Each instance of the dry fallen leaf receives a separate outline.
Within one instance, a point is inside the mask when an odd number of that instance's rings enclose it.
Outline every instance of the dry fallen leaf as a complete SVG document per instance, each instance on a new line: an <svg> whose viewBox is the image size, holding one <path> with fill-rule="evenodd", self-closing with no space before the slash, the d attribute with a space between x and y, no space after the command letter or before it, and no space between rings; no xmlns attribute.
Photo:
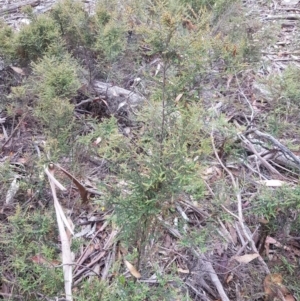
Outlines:
<svg viewBox="0 0 300 301"><path fill-rule="evenodd" d="M55 164L54 165L58 168L66 175L70 178L77 187L79 191L80 195L82 199L83 204L87 204L88 202L88 192L84 185L83 185L72 175L67 171L60 166L61 165Z"/></svg>
<svg viewBox="0 0 300 301"><path fill-rule="evenodd" d="M188 274L191 272L189 270L185 269L178 268L177 271L180 273Z"/></svg>
<svg viewBox="0 0 300 301"><path fill-rule="evenodd" d="M280 187L287 183L283 181L279 180L262 180L258 181L255 181L259 184L266 185L264 186L271 187Z"/></svg>
<svg viewBox="0 0 300 301"><path fill-rule="evenodd" d="M293 296L289 294L290 295L285 296L285 301L296 301L296 300Z"/></svg>
<svg viewBox="0 0 300 301"><path fill-rule="evenodd" d="M201 177L203 178L201 179L207 180L212 178L216 178L216 179L220 177L222 174L221 170L218 168L214 166L210 167L207 168L207 169L203 171Z"/></svg>
<svg viewBox="0 0 300 301"><path fill-rule="evenodd" d="M26 75L24 71L22 71L24 70L18 67L10 66L11 69L17 73L24 76Z"/></svg>
<svg viewBox="0 0 300 301"><path fill-rule="evenodd" d="M270 274L265 277L264 282L264 289L266 297L266 299L271 301L280 299L278 300L292 301L294 300L293 296L289 293L288 289L282 284L283 279L282 275L278 273L273 273L275 274Z"/></svg>
<svg viewBox="0 0 300 301"><path fill-rule="evenodd" d="M102 140L102 139L103 138L99 137L93 142L93 146L94 144L95 146L99 144Z"/></svg>
<svg viewBox="0 0 300 301"><path fill-rule="evenodd" d="M30 258L32 262L35 262L33 263L44 265L49 266L49 262L41 255L40 254L33 256Z"/></svg>
<svg viewBox="0 0 300 301"><path fill-rule="evenodd" d="M54 268L55 266L60 264L60 262L56 260L49 261L42 256L41 254L38 254L33 256L30 259L32 262L40 265L43 265L49 268Z"/></svg>
<svg viewBox="0 0 300 301"><path fill-rule="evenodd" d="M228 284L233 280L233 275L234 274L230 273L227 278L226 281L227 285Z"/></svg>
<svg viewBox="0 0 300 301"><path fill-rule="evenodd" d="M258 253L254 253L252 254L248 254L241 256L233 256L232 258L236 260L241 263L248 263L255 259L255 258L259 257L259 254Z"/></svg>
<svg viewBox="0 0 300 301"><path fill-rule="evenodd" d="M18 182L19 176L15 176L12 182L11 183L10 187L7 192L6 196L6 200L5 202L6 204L10 204L13 200L14 196L15 196L19 189L19 180Z"/></svg>
<svg viewBox="0 0 300 301"><path fill-rule="evenodd" d="M183 94L184 93L181 93L176 97L175 102L176 103L178 103L181 98L182 98Z"/></svg>
<svg viewBox="0 0 300 301"><path fill-rule="evenodd" d="M124 262L129 271L134 277L138 279L141 278L141 275L133 265L126 260L124 260Z"/></svg>

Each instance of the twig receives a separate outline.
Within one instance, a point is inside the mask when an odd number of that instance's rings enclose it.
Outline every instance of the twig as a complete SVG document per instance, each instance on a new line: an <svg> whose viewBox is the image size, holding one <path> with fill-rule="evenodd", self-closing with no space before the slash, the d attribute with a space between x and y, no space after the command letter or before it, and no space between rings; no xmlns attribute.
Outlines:
<svg viewBox="0 0 300 301"><path fill-rule="evenodd" d="M222 204L221 203L221 207L228 213L234 217L238 219L239 219L239 217L229 210Z"/></svg>
<svg viewBox="0 0 300 301"><path fill-rule="evenodd" d="M245 246L245 241L243 236L238 225L240 224L237 222L235 224L235 228L240 240L243 246L244 244ZM249 243L249 240L248 241Z"/></svg>
<svg viewBox="0 0 300 301"><path fill-rule="evenodd" d="M182 204L187 206L196 212L200 215L207 218L211 216L203 210L197 207L190 202L188 194L187 196L185 193L179 202Z"/></svg>
<svg viewBox="0 0 300 301"><path fill-rule="evenodd" d="M300 15L296 14L289 14L285 15L270 15L265 18L265 20L272 20L281 19L296 20L300 20Z"/></svg>
<svg viewBox="0 0 300 301"><path fill-rule="evenodd" d="M255 128L253 132L260 137L261 137L265 138L270 141L276 146L280 149L283 154L288 156L293 159L294 163L296 163L297 164L299 169L300 169L300 158L293 154L287 147L282 144L276 139L272 136L268 134L260 132L260 131L256 129ZM289 159L288 157L287 159Z"/></svg>
<svg viewBox="0 0 300 301"><path fill-rule="evenodd" d="M249 243L249 240L245 241L247 242L244 242L242 246L235 255L236 256L238 256L242 253ZM255 234L259 228L259 227L258 225L252 235L252 240ZM238 227L237 228L238 230Z"/></svg>
<svg viewBox="0 0 300 301"><path fill-rule="evenodd" d="M250 243L251 247L254 252L259 254L259 253L252 238L252 235L250 231L246 226L244 223L243 218L242 205L242 201L239 187L237 181L235 180L233 175L229 170L223 163L220 158L217 152L214 141L213 132L212 130L211 135L211 137L213 149L216 157L220 164L228 174L230 177L232 181L233 187L236 192L237 203L238 207L238 221L242 229L243 233ZM268 267L260 255L259 255L258 259L259 259L264 269L267 274L270 274L270 271Z"/></svg>
<svg viewBox="0 0 300 301"><path fill-rule="evenodd" d="M88 99L84 100L79 103L75 105L75 107L79 107L84 104L89 103L93 101L93 99Z"/></svg>
<svg viewBox="0 0 300 301"><path fill-rule="evenodd" d="M27 115L28 114L24 114L15 128L12 132L8 139L5 141L1 148L2 148L3 151L4 146L8 143L15 133L16 131L19 127Z"/></svg>
<svg viewBox="0 0 300 301"><path fill-rule="evenodd" d="M239 90L242 95L248 104L249 108L250 106L251 112L251 117L250 122L251 124L254 118L254 111L253 107L250 102L249 100L243 91L241 87L238 79L237 74L235 74L236 81L238 85Z"/></svg>
<svg viewBox="0 0 300 301"><path fill-rule="evenodd" d="M239 135L240 138L243 142L256 156L269 171L279 176L280 178L285 179L285 177L280 174L271 164L267 162L267 160L260 155L257 151L253 145L247 138L242 135Z"/></svg>
<svg viewBox="0 0 300 301"><path fill-rule="evenodd" d="M101 251L100 253L96 255L94 259L89 263L86 265L85 265L83 269L79 270L78 271L75 275L74 273L74 279L78 277L84 272L100 260L106 253L106 251Z"/></svg>
<svg viewBox="0 0 300 301"><path fill-rule="evenodd" d="M24 298L24 297L20 295L16 295L8 293L0 292L0 295L4 297L8 297L9 299L10 301L10 299L13 300L13 298L19 299L23 300Z"/></svg>
<svg viewBox="0 0 300 301"><path fill-rule="evenodd" d="M227 229L226 228L224 224L220 219L221 218L217 218L217 219L223 230L223 234L221 231L218 230L219 233L220 231L222 235L229 244L230 241L233 245L235 244L233 239L231 235Z"/></svg>
<svg viewBox="0 0 300 301"><path fill-rule="evenodd" d="M115 257L116 247L116 242L113 247L113 251L109 253L107 257L106 258L105 265L102 272L101 280L105 281L107 277L110 269Z"/></svg>
<svg viewBox="0 0 300 301"><path fill-rule="evenodd" d="M300 9L296 8L292 6L290 7L285 7L277 8L277 10L288 11L299 11L300 13Z"/></svg>
<svg viewBox="0 0 300 301"><path fill-rule="evenodd" d="M97 276L100 277L101 275L96 272L92 269L84 265L79 265L75 263L71 263L67 264L62 264L54 266L54 268L58 268L62 267L66 265L76 266L88 269L89 270Z"/></svg>
<svg viewBox="0 0 300 301"><path fill-rule="evenodd" d="M84 261L90 254L87 256L86 254L91 244L100 232L102 232L105 227L107 226L108 222L106 221L102 226L100 229L98 229L94 236L89 242L85 249L82 253L78 260L77 259L77 264L74 270L74 272L75 274L78 269L77 266L84 262Z"/></svg>
<svg viewBox="0 0 300 301"><path fill-rule="evenodd" d="M189 286L194 292L197 296L201 297L201 300L210 301L212 300L210 299L204 294L200 292L192 285L188 282L185 282L187 286Z"/></svg>
<svg viewBox="0 0 300 301"><path fill-rule="evenodd" d="M230 301L227 295L226 294L224 289L210 261L205 260L204 255L200 254L196 251L195 251L204 267L204 268L208 273L210 277L210 278L217 290L219 294L222 301Z"/></svg>

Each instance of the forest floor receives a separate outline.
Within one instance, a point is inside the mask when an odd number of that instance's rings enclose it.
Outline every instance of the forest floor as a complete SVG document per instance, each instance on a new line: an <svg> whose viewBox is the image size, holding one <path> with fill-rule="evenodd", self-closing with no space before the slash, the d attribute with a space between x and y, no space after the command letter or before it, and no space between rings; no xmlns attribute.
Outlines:
<svg viewBox="0 0 300 301"><path fill-rule="evenodd" d="M29 95L19 90L12 96L12 87L20 87L32 73L32 65L6 64L3 59L0 70L0 196L0 258L1 262L0 299L7 300L162 300L270 300L300 300L300 196L299 181L300 159L300 34L300 1L261 1L247 0L242 3L233 3L213 26L214 36L220 36L222 50L234 57L238 55L239 48L221 39L243 27L253 48L248 46L249 60L237 68L226 69L226 58L214 59L209 72L201 83L199 95L204 110L201 147L209 146L209 150L199 155L205 164L201 166L202 196L197 199L185 191L168 195L163 191L161 196L171 197L151 219L139 220L135 239L126 241L122 232L135 216L135 211L126 215L126 221L120 226L114 212L122 210L112 201L108 204L104 201L107 196L103 191L114 191L112 187L122 190L125 196L131 195L129 182L110 169L110 160L99 150L126 137L129 145L139 144L137 136L146 129L126 120L122 114L117 113L124 105L124 95L133 103L148 98L164 65L159 54L141 56L144 61L136 68L134 54L112 62L110 76L105 77L100 73L87 79L86 75L93 68L80 57L85 69L78 89L71 98L73 119L81 126L72 133L74 143L94 133L88 142L63 155L55 151L55 143L49 144L38 115L32 113L33 101L37 96L24 100ZM53 1L24 1L16 2L0 0L0 17L16 32L31 21L21 10L24 4L32 6L34 13L46 14L52 7ZM98 132L94 122L105 124L107 132L112 126L109 121L113 115L117 121L118 137L107 142ZM85 1L86 8L90 13L94 8L94 1ZM62 221L66 226L59 226L59 208L63 208ZM40 73L29 85L34 86L44 73ZM147 151L139 145L136 157ZM175 108L185 93L178 93ZM147 54L149 45L144 45L139 48ZM68 284L73 296L65 296ZM151 81L145 76L146 72L153 75ZM68 277L66 266L72 266ZM54 185L63 190L55 192ZM160 109L154 107L153 116ZM69 125L62 123L59 130ZM193 29L194 23L185 23ZM154 191L161 189L158 183Z"/></svg>

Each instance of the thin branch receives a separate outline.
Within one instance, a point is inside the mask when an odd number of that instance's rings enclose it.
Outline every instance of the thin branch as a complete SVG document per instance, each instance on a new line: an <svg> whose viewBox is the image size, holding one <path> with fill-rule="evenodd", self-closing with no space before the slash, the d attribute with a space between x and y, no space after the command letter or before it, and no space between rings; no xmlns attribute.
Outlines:
<svg viewBox="0 0 300 301"><path fill-rule="evenodd" d="M289 14L285 15L270 15L265 18L265 20L274 20L279 19L296 20L300 20L300 15L296 14Z"/></svg>
<svg viewBox="0 0 300 301"><path fill-rule="evenodd" d="M1 148L2 148L3 151L4 146L9 142L19 127L20 126L27 115L28 114L24 114L15 128L12 132L10 136L8 138L4 143Z"/></svg>
<svg viewBox="0 0 300 301"><path fill-rule="evenodd" d="M251 245L251 247L254 252L259 254L259 253L252 238L252 235L250 231L246 226L243 220L242 203L241 195L239 189L238 182L235 180L233 175L229 170L223 163L220 158L217 152L214 141L213 132L212 130L211 135L211 137L213 149L216 157L220 164L228 174L230 177L232 181L233 187L236 192L236 196L238 205L238 221L242 229L243 233ZM264 269L267 274L270 274L270 271L267 265L264 261L262 257L259 255L258 259L259 259Z"/></svg>

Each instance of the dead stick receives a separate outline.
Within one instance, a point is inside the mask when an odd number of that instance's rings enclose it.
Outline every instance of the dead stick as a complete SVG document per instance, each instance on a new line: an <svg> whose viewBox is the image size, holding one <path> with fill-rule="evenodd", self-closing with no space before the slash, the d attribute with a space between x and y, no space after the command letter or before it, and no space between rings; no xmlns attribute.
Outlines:
<svg viewBox="0 0 300 301"><path fill-rule="evenodd" d="M40 1L38 0L30 0L28 1L19 2L11 5L6 8L0 10L0 15L5 15L6 13L10 13L15 11L22 7L29 5L32 6L36 6L40 4Z"/></svg>
<svg viewBox="0 0 300 301"><path fill-rule="evenodd" d="M247 238L251 245L252 250L259 255L258 259L259 259L264 269L267 274L270 274L270 271L267 265L263 259L260 255L258 251L252 238L252 235L248 227L246 227L243 220L242 203L241 196L238 183L235 179L233 175L229 170L223 163L220 158L217 152L214 141L213 132L212 130L211 136L212 144L215 155L217 159L223 168L228 174L230 177L232 181L233 187L234 188L236 192L236 196L238 204L238 221L241 227L246 238Z"/></svg>
<svg viewBox="0 0 300 301"><path fill-rule="evenodd" d="M20 120L19 122L13 131L10 136L4 143L1 148L2 148L3 151L4 146L8 143L15 133L16 131L19 127L25 118L26 117L26 113Z"/></svg>
<svg viewBox="0 0 300 301"><path fill-rule="evenodd" d="M281 19L296 20L300 20L300 15L296 14L290 14L286 15L270 15L265 18L265 20L272 20Z"/></svg>

